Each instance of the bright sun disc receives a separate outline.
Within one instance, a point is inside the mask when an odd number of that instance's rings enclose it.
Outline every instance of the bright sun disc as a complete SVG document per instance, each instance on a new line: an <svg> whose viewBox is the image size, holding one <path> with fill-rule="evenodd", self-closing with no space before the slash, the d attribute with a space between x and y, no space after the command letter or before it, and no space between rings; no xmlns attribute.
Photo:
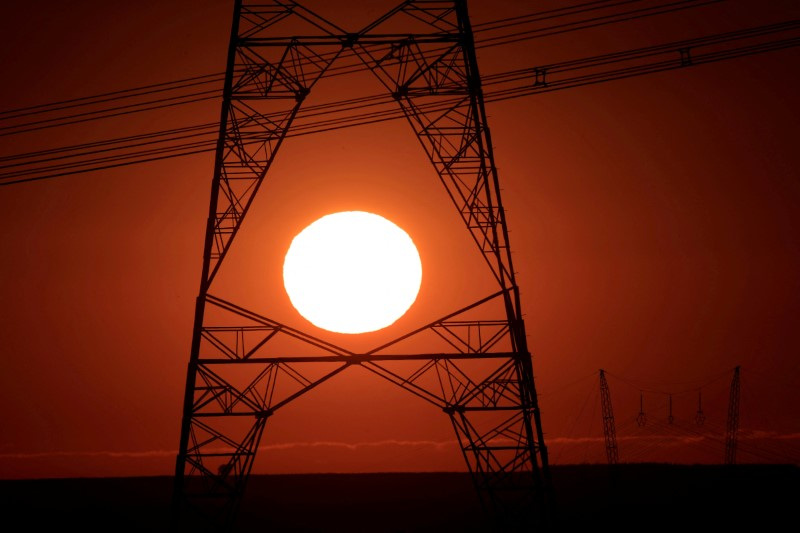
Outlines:
<svg viewBox="0 0 800 533"><path fill-rule="evenodd" d="M355 211L328 214L309 225L294 238L286 255L283 269L284 285L292 304L302 316L316 326L334 332L355 334L375 331L389 326L404 314L414 302L420 289L422 272L420 257L416 247L406 232L385 218L371 213Z"/></svg>

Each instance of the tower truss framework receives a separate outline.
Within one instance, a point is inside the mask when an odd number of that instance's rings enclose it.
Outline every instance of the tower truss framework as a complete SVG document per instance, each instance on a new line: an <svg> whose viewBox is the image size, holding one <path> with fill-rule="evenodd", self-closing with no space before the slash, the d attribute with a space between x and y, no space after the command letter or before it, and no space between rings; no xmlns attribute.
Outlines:
<svg viewBox="0 0 800 533"><path fill-rule="evenodd" d="M734 370L730 387L729 398L728 413L726 427L725 450L724 464L736 465L736 457L738 438L740 401L741 390L740 379L740 367L736 366Z"/></svg>
<svg viewBox="0 0 800 533"><path fill-rule="evenodd" d="M602 412L601 414L602 418L605 443L608 464L613 465L619 463L619 452L617 443L616 432L610 389L603 369L600 369L599 374L600 392ZM640 415L644 421L644 415L640 405Z"/></svg>
<svg viewBox="0 0 800 533"><path fill-rule="evenodd" d="M267 423L276 411L353 366L359 366L438 407L448 416L482 504L500 524L546 525L549 520L550 488L547 454L517 285L466 1L410 0L401 3L357 33L348 32L291 0L235 0L235 4L204 249L201 283L197 298L174 483L174 509L178 525L189 514L202 514L204 523L224 529L234 522ZM370 71L395 99L427 155L465 227L483 257L497 288L494 293L368 351L353 351L278 322L215 292L214 282L284 140L290 135L296 115L319 80L334 70L338 61ZM431 351L403 351L408 339L435 338ZM308 348L306 353L274 354L283 339ZM286 36L282 29L288 23L304 29Z"/></svg>

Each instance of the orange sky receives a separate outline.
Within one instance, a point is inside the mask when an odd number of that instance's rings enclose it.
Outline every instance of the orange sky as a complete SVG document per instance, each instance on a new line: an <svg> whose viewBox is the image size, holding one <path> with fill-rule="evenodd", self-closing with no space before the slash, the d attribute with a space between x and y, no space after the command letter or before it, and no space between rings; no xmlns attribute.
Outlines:
<svg viewBox="0 0 800 533"><path fill-rule="evenodd" d="M690 434L651 424L652 434L631 428L642 388L651 420L665 419L665 392L673 392L675 418L691 426L701 383L708 431L724 428L731 370L742 365L742 427L751 449L795 450L786 458L798 463L800 311L800 184L797 142L797 50L793 49L487 105L542 410L545 435L555 462L603 461L596 370L607 369L620 433L620 459L675 461L722 461L723 446L686 447ZM213 157L200 155L0 188L0 224L5 251L0 258L0 478L171 474L176 452ZM489 292L481 260L407 124L399 121L291 139L281 150L230 257L230 269L217 281L242 304L290 324L306 327L279 286L282 256L295 233L324 213L347 209L373 210L400 225L414 238L423 260L423 283L418 301L387 335L435 318ZM12 109L224 70L231 1L124 2L43 2L0 7L1 108ZM463 470L447 416L356 367L280 412L267 426L255 472ZM710 7L481 51L477 59L486 74L797 18L797 3L732 0ZM217 120L219 102L35 133L0 137L0 156L120 135ZM340 26L356 30L395 2L307 2ZM548 2L471 1L473 23L546 9ZM329 86L330 94L375 93L377 86ZM382 333L341 341L371 347ZM659 431L670 434L655 452L648 444ZM744 460L765 460L757 454L739 456Z"/></svg>

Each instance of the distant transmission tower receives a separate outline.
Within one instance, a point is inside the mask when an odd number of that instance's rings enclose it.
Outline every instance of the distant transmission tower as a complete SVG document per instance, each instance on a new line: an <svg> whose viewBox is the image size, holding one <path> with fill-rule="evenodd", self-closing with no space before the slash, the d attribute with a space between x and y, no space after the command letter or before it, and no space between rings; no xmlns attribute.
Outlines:
<svg viewBox="0 0 800 533"><path fill-rule="evenodd" d="M739 419L740 391L740 367L736 365L731 383L729 400L725 447L725 464L732 465L736 463L736 456L738 435Z"/></svg>
<svg viewBox="0 0 800 533"><path fill-rule="evenodd" d="M609 464L618 464L618 450L614 417L609 386L606 379L604 370L600 368L600 387L603 427L606 447L607 459Z"/></svg>
<svg viewBox="0 0 800 533"><path fill-rule="evenodd" d="M646 425L647 418L644 410L643 403L643 394L640 390L640 410L635 419L638 426L642 427Z"/></svg>
<svg viewBox="0 0 800 533"><path fill-rule="evenodd" d="M433 404L449 417L481 500L497 521L534 525L548 519L550 485L548 461L505 218L466 1L411 0L402 3L355 34L347 32L291 0L235 0L235 4L204 249L201 282L195 312L174 485L174 509L178 524L200 511L203 523L224 528L233 523L267 422L276 411L350 367L359 366ZM372 350L358 353L280 323L260 311L246 308L218 293L214 282L273 161L309 94L335 61L345 57L373 73L404 112L497 285L496 292ZM298 353L274 353L281 339L304 346ZM405 347L410 339L430 339L430 349L424 353Z"/></svg>
<svg viewBox="0 0 800 533"><path fill-rule="evenodd" d="M706 417L703 411L702 404L702 390L698 390L698 408L695 417L695 421L696 425L701 426L705 424Z"/></svg>

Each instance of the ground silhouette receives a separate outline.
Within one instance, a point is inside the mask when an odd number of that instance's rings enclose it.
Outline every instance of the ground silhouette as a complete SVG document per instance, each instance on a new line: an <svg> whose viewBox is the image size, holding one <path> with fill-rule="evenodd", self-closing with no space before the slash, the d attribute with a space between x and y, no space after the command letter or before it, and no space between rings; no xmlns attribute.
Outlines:
<svg viewBox="0 0 800 533"><path fill-rule="evenodd" d="M797 527L797 508L800 501L800 467L796 465L752 465L718 466L647 464L627 464L611 467L604 465L552 466L556 511L553 530L571 532L590 528L613 531L775 531ZM481 509L468 475L460 473L394 473L386 474L335 474L251 476L235 529L242 532L454 532L493 531L491 523ZM4 524L19 524L15 530L42 531L130 531L153 532L170 531L169 508L172 486L171 476L156 477L17 480L0 481L0 505Z"/></svg>

